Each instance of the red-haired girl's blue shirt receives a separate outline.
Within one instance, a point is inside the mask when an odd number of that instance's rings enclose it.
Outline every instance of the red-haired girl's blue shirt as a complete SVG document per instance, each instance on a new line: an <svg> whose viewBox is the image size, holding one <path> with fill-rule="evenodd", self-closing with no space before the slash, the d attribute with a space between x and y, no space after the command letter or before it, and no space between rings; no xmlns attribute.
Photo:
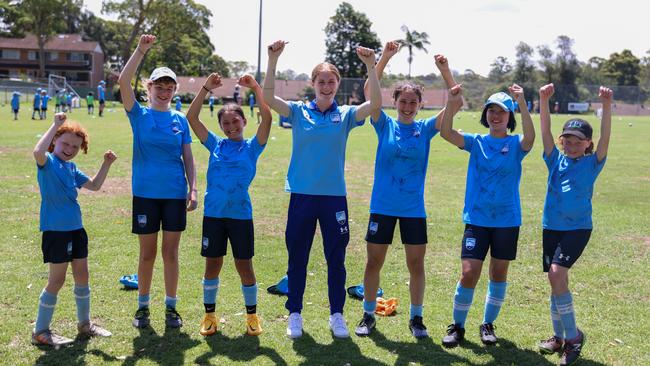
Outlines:
<svg viewBox="0 0 650 366"><path fill-rule="evenodd" d="M435 128L436 120L435 116L428 119L417 120L410 124L404 124L389 116L382 110L379 118L375 121L371 119L371 123L375 129L378 137L373 188L370 206L370 213L401 217L426 217L424 201L424 188L430 148L430 141L439 131Z"/></svg>
<svg viewBox="0 0 650 366"><path fill-rule="evenodd" d="M252 219L252 205L248 189L256 173L256 163L265 146L258 143L257 137L252 138L241 141L235 141L217 136L214 132L209 132L208 137L203 144L210 153L207 174L207 185L204 203L204 216L219 218L246 219Z"/></svg>
<svg viewBox="0 0 650 366"><path fill-rule="evenodd" d="M463 221L469 224L486 227L516 227L521 225L521 210L519 188L522 170L521 162L528 152L521 148L522 135L509 135L503 138L496 138L486 134L481 135L477 134L464 133L464 149L470 153L467 172L465 202L463 213Z"/></svg>
<svg viewBox="0 0 650 366"><path fill-rule="evenodd" d="M186 117L181 113L170 110L163 112L155 110L149 107L143 107L138 103L134 103L133 109L127 113L133 133L132 186L133 195L144 198L161 199L185 199L187 195L187 184L182 156L183 146L192 142Z"/></svg>
<svg viewBox="0 0 650 366"><path fill-rule="evenodd" d="M80 207L77 198L78 194L77 189L82 187L89 179L84 173L77 169L76 165L72 162L67 162L60 159L51 153L47 152L46 157L45 164L41 166L37 164L37 178L41 196L40 219L40 231L70 231L80 229L83 227Z"/></svg>
<svg viewBox="0 0 650 366"><path fill-rule="evenodd" d="M549 172L543 218L543 228L548 229L562 231L581 229L592 229L592 203L593 189L596 179L604 166L606 159L599 162L596 154L587 155L577 159L572 159L561 153L555 146L550 155L543 157Z"/></svg>
<svg viewBox="0 0 650 366"><path fill-rule="evenodd" d="M339 106L334 102L326 111L321 112L314 101L307 103L301 102L289 102L290 113L288 122L292 124L292 153L285 186L286 191L294 193L314 195L346 196L346 189L344 175L346 145L349 133L353 128L363 125L364 120L357 122L356 117L357 107L345 105Z"/></svg>

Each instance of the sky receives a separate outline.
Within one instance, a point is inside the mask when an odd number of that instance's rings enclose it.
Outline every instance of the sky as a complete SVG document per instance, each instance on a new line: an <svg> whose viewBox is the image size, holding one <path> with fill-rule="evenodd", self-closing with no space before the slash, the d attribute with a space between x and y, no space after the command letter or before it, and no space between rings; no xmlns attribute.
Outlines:
<svg viewBox="0 0 650 366"><path fill-rule="evenodd" d="M348 0L355 10L366 14L382 44L405 36L400 27L405 24L409 29L429 33L428 53L416 50L412 66L412 75L437 73L432 56L439 53L448 57L451 68L462 73L468 68L481 75L487 75L494 60L499 56L504 56L514 64L516 46L521 40L534 47L546 44L555 50L558 35L566 35L574 40L573 49L579 60L585 61L594 56L608 58L611 53L629 49L638 57L646 56L650 46L649 29L643 25L648 23L650 3L636 0L596 1L576 0L445 0L407 0L391 1L369 0ZM291 69L299 73L311 74L311 69L325 58L324 28L341 1L314 0L263 0L262 51L261 65L264 72L267 64L266 46L279 38L289 42L279 60L277 70ZM257 66L258 42L259 0L195 0L211 9L213 15L209 32L216 53L228 61L244 61ZM386 72L408 74L407 51L402 49L391 61ZM102 0L85 0L86 6L98 16L107 17L100 14Z"/></svg>

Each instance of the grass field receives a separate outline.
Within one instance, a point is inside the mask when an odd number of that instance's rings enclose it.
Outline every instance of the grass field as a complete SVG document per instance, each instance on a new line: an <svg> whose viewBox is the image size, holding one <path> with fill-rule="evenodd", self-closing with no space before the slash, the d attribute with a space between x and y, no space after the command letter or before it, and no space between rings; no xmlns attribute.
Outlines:
<svg viewBox="0 0 650 366"><path fill-rule="evenodd" d="M446 351L439 342L451 317L452 297L459 274L459 255L463 224L461 218L468 155L436 136L432 142L426 186L429 243L426 258L427 282L424 319L432 338L417 342L408 331L408 275L398 234L388 255L380 283L387 296L400 299L397 316L378 319L377 333L368 338L333 339L329 331L325 265L319 233L312 250L304 310L305 336L293 342L286 338L285 298L267 294L264 289L283 276L286 266L284 231L289 195L282 191L291 150L291 132L274 125L268 145L258 163L258 173L251 187L255 219L256 245L255 264L260 290L258 310L263 320L264 334L257 338L244 335L244 309L239 280L229 255L222 271L217 311L222 322L219 334L206 339L197 330L203 311L201 281L204 265L200 252L202 208L188 215L188 228L182 238L180 255L181 271L178 308L186 324L178 331L165 330L161 257L157 260L152 291L152 329L140 332L131 326L137 292L124 290L118 282L119 276L135 272L138 254L137 238L130 233L131 192L130 185L132 136L128 121L120 106L109 106L105 118L90 118L83 109L75 110L71 117L84 125L90 133L90 152L74 159L78 166L89 175L98 171L104 150L111 148L119 155L101 192L82 191L79 197L86 229L90 237L91 317L115 334L110 338L75 342L74 346L59 350L40 349L29 344L39 295L47 280L47 266L42 263L38 225L40 199L31 149L52 121L32 121L30 106L23 105L19 121L13 121L8 105L1 108L0 159L0 252L5 253L0 264L3 282L0 300L0 363L10 365L35 364L79 365L86 364L165 365L188 364L372 365L465 364L497 365L510 364L535 365L557 364L558 355L544 356L535 351L537 341L552 334L548 308L549 284L541 269L541 220L547 173L541 157L542 145L539 133L533 150L524 161L521 191L523 219L517 259L510 267L508 298L496 323L499 345L487 348L481 344L477 333L483 312L487 273L480 280L468 320L465 346ZM650 285L648 264L650 259L650 118L614 117L609 159L597 182L594 197L594 232L586 251L570 273L579 327L588 335L580 365L650 365ZM365 261L365 236L377 138L368 124L352 131L348 144L346 171L351 232L347 258L348 286L361 282ZM52 328L71 338L76 334L75 305L73 295L71 273L59 297ZM484 132L477 112L464 112L457 117L455 126L469 132ZM200 190L204 190L208 153L195 138L194 149ZM348 298L345 315L351 332L362 314L361 303ZM205 110L202 116L214 131L218 125ZM554 129L557 133L566 116L554 116ZM255 133L255 124L249 124L247 135ZM596 118L588 117L598 131ZM422 111L421 118L433 112Z"/></svg>

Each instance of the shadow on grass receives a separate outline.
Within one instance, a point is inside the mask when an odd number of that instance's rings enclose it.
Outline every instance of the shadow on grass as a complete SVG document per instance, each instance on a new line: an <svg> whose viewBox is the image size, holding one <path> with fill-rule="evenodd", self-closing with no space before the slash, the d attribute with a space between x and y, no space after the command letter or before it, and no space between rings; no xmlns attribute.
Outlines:
<svg viewBox="0 0 650 366"><path fill-rule="evenodd" d="M139 329L140 335L133 340L133 354L129 356L124 360L123 365L134 365L144 359L149 360L160 365L182 365L185 361L185 351L194 347L200 343L200 341L191 339L187 334L180 331L180 329L166 328L162 336L157 334L153 328L149 327L143 329Z"/></svg>
<svg viewBox="0 0 650 366"><path fill-rule="evenodd" d="M433 364L438 365L467 364L471 362L463 357L449 353L439 345L434 343L430 337L416 340L416 342L411 342L395 341L387 339L376 327L372 334L368 337L379 347L384 349L393 354L397 355L397 359L394 364L397 365L408 365L413 363L417 363L425 365Z"/></svg>
<svg viewBox="0 0 650 366"><path fill-rule="evenodd" d="M74 366L87 364L86 357L89 354L99 357L101 357L104 362L117 361L117 358L102 351L94 349L89 351L86 350L90 339L86 337L77 336L72 344L68 346L59 349L55 349L50 346L35 346L44 352L35 362L36 365L69 365Z"/></svg>
<svg viewBox="0 0 650 366"><path fill-rule="evenodd" d="M225 357L233 361L246 361L256 363L258 357L266 357L276 365L287 365L286 361L273 349L268 347L260 347L259 337L255 336L250 336L243 334L237 337L231 338L224 336L220 331L215 334L205 338L206 344L210 347L210 351L203 354L195 359L194 363L200 365L209 365L212 358L218 356Z"/></svg>
<svg viewBox="0 0 650 366"><path fill-rule="evenodd" d="M301 338L293 340L293 348L298 355L306 358L300 365L320 365L324 364L341 365L345 364L358 365L385 365L387 364L363 355L358 345L350 338L344 339L334 338L332 344L326 345L317 343L308 333L304 332Z"/></svg>

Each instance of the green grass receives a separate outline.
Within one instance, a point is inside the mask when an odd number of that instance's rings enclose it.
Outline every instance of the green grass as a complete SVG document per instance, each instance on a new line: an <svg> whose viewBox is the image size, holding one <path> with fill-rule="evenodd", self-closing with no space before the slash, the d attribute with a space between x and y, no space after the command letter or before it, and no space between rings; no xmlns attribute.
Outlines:
<svg viewBox="0 0 650 366"><path fill-rule="evenodd" d="M451 321L452 294L459 275L459 255L463 224L461 218L468 155L437 137L432 141L425 195L430 239L426 259L427 281L424 318L432 339L416 342L408 331L408 274L398 234L386 260L381 283L387 296L400 298L397 316L379 319L375 337L334 340L327 326L328 309L325 262L319 233L312 249L304 311L306 335L293 342L285 337L286 319L285 298L269 295L263 289L277 281L286 271L284 232L289 194L282 192L291 149L291 131L274 127L267 147L258 164L258 173L251 187L255 216L256 246L255 264L260 290L258 309L266 332L260 337L244 336L243 299L238 278L229 255L222 271L217 311L223 321L218 335L205 339L197 333L203 310L201 283L205 260L199 255L202 209L188 215L188 228L183 236L180 253L181 271L178 308L186 325L180 331L165 331L161 258L156 263L152 292L152 331L139 332L130 325L136 306L136 292L123 290L117 281L119 276L136 271L138 252L137 238L130 233L131 130L120 106L109 106L106 118L89 118L83 109L75 110L71 117L86 126L91 136L89 155L79 155L74 162L89 175L98 171L104 150L111 148L119 155L101 192L82 192L79 197L88 236L92 297L91 317L114 333L112 338L77 342L71 347L59 350L40 349L29 344L39 295L47 280L47 266L42 263L38 228L39 202L36 168L31 152L40 134L47 129L51 121L32 121L30 106L23 106L19 122L12 121L8 105L1 109L0 159L1 269L3 284L0 299L0 352L3 364L125 364L130 365L173 364L353 364L489 364L556 364L558 355L542 356L536 352L535 342L552 334L548 308L549 284L541 269L541 220L547 173L541 157L541 137L523 163L521 190L523 218L517 259L511 266L507 299L497 323L500 342L496 347L482 347L477 332L482 317L487 274L481 278L467 323L467 344L449 351L439 345L446 326ZM650 257L650 144L650 118L614 117L609 159L596 184L594 199L594 231L588 247L570 274L579 326L588 334L582 364L638 365L650 363L647 337L650 333L650 285L648 265ZM361 282L365 261L365 236L377 138L369 124L352 131L348 144L346 172L350 213L351 238L347 256L348 286ZM77 334L71 274L60 294L52 327L68 337ZM456 127L471 132L484 132L476 112L464 112L456 120ZM196 139L193 145L201 191L205 186L207 152ZM361 302L349 299L346 304L346 319L352 331L361 314ZM202 116L213 130L218 126L205 110ZM554 117L554 129L557 133L566 116ZM256 126L251 122L246 133L253 134ZM423 110L421 118L433 113ZM597 126L595 118L586 117Z"/></svg>

